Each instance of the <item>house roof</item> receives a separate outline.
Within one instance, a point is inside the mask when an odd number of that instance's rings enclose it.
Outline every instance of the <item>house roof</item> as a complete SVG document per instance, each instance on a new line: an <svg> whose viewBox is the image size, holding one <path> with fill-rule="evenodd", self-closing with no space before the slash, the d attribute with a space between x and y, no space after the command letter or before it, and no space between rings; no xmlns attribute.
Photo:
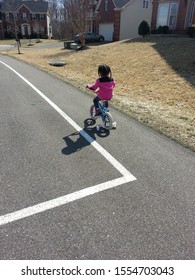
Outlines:
<svg viewBox="0 0 195 280"><path fill-rule="evenodd" d="M39 12L39 13L43 12L47 12L48 8L48 2L42 1L44 2L40 1L18 1L18 3L17 10L20 6L25 5L30 11L35 12Z"/></svg>
<svg viewBox="0 0 195 280"><path fill-rule="evenodd" d="M10 12L16 10L17 10L23 5L27 7L31 12L38 13L46 13L48 10L48 2L44 1L31 1L25 0L27 1L18 1L13 4L13 6L11 6L4 1L3 2L2 7L2 11L4 11L9 10Z"/></svg>
<svg viewBox="0 0 195 280"><path fill-rule="evenodd" d="M115 4L116 8L120 8L124 7L127 3L131 1L132 0L113 0L114 4Z"/></svg>
<svg viewBox="0 0 195 280"><path fill-rule="evenodd" d="M115 7L115 9L121 9L125 6L130 2L133 0L112 0L113 3ZM102 0L99 0L96 7L96 10L98 10L102 2Z"/></svg>

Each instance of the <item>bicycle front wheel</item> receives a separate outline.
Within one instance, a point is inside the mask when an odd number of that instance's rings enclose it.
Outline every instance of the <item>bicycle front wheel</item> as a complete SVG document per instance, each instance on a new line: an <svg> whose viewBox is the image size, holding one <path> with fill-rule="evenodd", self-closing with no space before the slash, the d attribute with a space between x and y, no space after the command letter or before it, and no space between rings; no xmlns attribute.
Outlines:
<svg viewBox="0 0 195 280"><path fill-rule="evenodd" d="M112 117L110 113L106 112L104 115L103 121L104 123L104 128L108 129L109 130L113 129L112 128L113 121Z"/></svg>

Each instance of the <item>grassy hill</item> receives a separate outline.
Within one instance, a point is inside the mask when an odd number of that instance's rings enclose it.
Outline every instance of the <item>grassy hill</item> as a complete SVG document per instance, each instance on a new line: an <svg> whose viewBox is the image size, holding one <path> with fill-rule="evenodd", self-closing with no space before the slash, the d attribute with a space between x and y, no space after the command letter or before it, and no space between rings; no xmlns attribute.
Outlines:
<svg viewBox="0 0 195 280"><path fill-rule="evenodd" d="M5 53L28 62L59 77L65 81L85 91L85 85L89 83L93 83L97 77L97 69L99 64L104 63L108 64L111 68L117 85L115 91L115 95L111 106L117 106L121 111L146 124L158 131L172 138L195 151L195 39L184 37L159 37L157 36L123 41L100 45L90 45L85 50L79 51L65 50L60 47L54 48L37 48L37 45L30 48L21 48L22 54L18 55L16 49ZM53 60L59 60L67 63L62 67L52 67L47 62Z"/></svg>

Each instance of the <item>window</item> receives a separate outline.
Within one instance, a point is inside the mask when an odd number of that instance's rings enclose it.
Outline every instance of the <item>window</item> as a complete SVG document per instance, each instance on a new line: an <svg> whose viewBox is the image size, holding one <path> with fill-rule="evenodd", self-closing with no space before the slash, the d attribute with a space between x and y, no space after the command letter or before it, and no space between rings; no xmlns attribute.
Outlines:
<svg viewBox="0 0 195 280"><path fill-rule="evenodd" d="M22 19L27 19L27 13L22 13Z"/></svg>
<svg viewBox="0 0 195 280"><path fill-rule="evenodd" d="M44 14L40 14L40 20L44 20Z"/></svg>
<svg viewBox="0 0 195 280"><path fill-rule="evenodd" d="M31 17L32 15L32 20L36 20L36 14L32 14Z"/></svg>
<svg viewBox="0 0 195 280"><path fill-rule="evenodd" d="M170 7L169 21L168 23L169 27L174 27L172 28L176 27L177 14L178 10L178 3L172 3L171 2Z"/></svg>
<svg viewBox="0 0 195 280"><path fill-rule="evenodd" d="M108 11L108 0L105 0L105 11Z"/></svg>
<svg viewBox="0 0 195 280"><path fill-rule="evenodd" d="M175 28L176 26L177 19L178 7L178 3L162 3L164 4L160 4L158 10L157 22L157 26L169 26L171 28Z"/></svg>
<svg viewBox="0 0 195 280"><path fill-rule="evenodd" d="M158 10L157 25L159 26L163 26L167 25L167 20L169 9L169 4L160 4Z"/></svg>
<svg viewBox="0 0 195 280"><path fill-rule="evenodd" d="M45 33L45 27L43 26L41 26L40 30L42 35L46 34Z"/></svg>
<svg viewBox="0 0 195 280"><path fill-rule="evenodd" d="M193 2L192 5L190 16L190 22L189 20L190 26L191 26L195 24L195 2Z"/></svg>
<svg viewBox="0 0 195 280"><path fill-rule="evenodd" d="M11 30L11 25L7 25L7 32L10 32Z"/></svg>
<svg viewBox="0 0 195 280"><path fill-rule="evenodd" d="M143 0L143 7L144 9L148 9L149 7L149 0Z"/></svg>
<svg viewBox="0 0 195 280"><path fill-rule="evenodd" d="M10 20L14 19L13 13L9 13L9 18Z"/></svg>

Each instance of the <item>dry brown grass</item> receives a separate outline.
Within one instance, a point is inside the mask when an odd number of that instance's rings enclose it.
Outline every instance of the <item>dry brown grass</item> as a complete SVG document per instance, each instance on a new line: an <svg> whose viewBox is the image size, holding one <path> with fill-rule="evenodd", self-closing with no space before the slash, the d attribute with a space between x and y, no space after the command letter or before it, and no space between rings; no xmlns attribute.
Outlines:
<svg viewBox="0 0 195 280"><path fill-rule="evenodd" d="M136 39L128 41L116 42L109 44L90 46L84 50L76 52L59 48L43 49L38 48L22 49L22 54L18 55L14 49L6 53L19 59L24 60L63 79L67 82L85 91L85 85L93 82L97 77L97 68L99 64L104 63L110 65L117 85L115 91L115 95L112 104L127 114L163 133L195 151L195 39L185 38L150 37L143 39ZM57 59L66 63L65 67L53 67L48 64L48 61L53 61Z"/></svg>

